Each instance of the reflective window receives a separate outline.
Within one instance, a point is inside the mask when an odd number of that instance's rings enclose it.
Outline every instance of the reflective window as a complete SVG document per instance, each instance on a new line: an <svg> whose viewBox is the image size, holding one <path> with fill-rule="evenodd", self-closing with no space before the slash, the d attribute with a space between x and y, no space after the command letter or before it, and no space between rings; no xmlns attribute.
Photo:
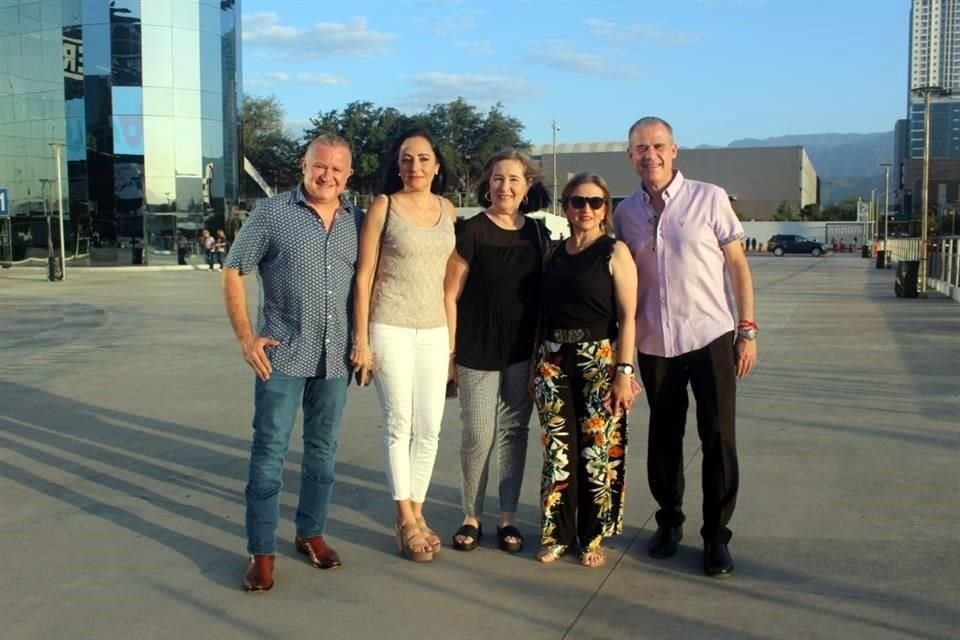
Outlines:
<svg viewBox="0 0 960 640"><path fill-rule="evenodd" d="M143 117L139 115L113 115L113 151L115 155L144 155Z"/></svg>
<svg viewBox="0 0 960 640"><path fill-rule="evenodd" d="M196 31L200 31L200 15L199 4L194 0L167 0L170 2L171 16L171 21L170 23L172 27Z"/></svg>
<svg viewBox="0 0 960 640"><path fill-rule="evenodd" d="M201 86L200 81L200 68L197 63L200 54L199 47L199 32L175 28L171 30L173 49L173 66L176 70L173 80L173 87L199 90Z"/></svg>
<svg viewBox="0 0 960 640"><path fill-rule="evenodd" d="M121 115L139 114L143 114L143 89L139 87L134 87L114 86L112 89L112 107L114 115L123 114Z"/></svg>
<svg viewBox="0 0 960 640"><path fill-rule="evenodd" d="M172 37L171 29L167 27L153 26L147 25L145 21L142 27L142 79L144 87L173 87ZM151 6L155 3L147 3Z"/></svg>
<svg viewBox="0 0 960 640"><path fill-rule="evenodd" d="M143 121L144 136L145 170L148 179L153 176L174 176L174 138L172 134L174 125L174 118L168 117L144 116Z"/></svg>
<svg viewBox="0 0 960 640"><path fill-rule="evenodd" d="M201 142L202 134L200 118L176 118L175 123L175 174L191 176L200 176L202 172L202 165Z"/></svg>
<svg viewBox="0 0 960 640"><path fill-rule="evenodd" d="M142 82L141 37L141 26L139 18L131 16L129 12L125 13L120 8L112 8L111 13L111 60L114 85L129 86L139 86Z"/></svg>
<svg viewBox="0 0 960 640"><path fill-rule="evenodd" d="M197 91L181 89L176 89L174 92L174 115L178 117L199 118L201 115L201 92Z"/></svg>
<svg viewBox="0 0 960 640"><path fill-rule="evenodd" d="M92 24L86 23L83 28L83 72L85 76L98 75L110 75L112 64L110 54L110 26L106 24Z"/></svg>
<svg viewBox="0 0 960 640"><path fill-rule="evenodd" d="M174 114L173 101L174 91L169 88L153 87L145 86L143 89L143 113L146 115L171 116Z"/></svg>
<svg viewBox="0 0 960 640"><path fill-rule="evenodd" d="M149 0L141 3L141 20L144 25L152 25L169 27L171 19L171 7L170 3L164 0Z"/></svg>

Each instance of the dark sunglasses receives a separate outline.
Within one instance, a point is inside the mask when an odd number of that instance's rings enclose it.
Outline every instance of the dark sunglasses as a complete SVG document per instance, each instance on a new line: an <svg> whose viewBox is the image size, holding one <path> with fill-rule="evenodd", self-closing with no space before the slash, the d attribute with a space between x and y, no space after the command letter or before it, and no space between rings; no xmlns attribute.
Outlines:
<svg viewBox="0 0 960 640"><path fill-rule="evenodd" d="M602 208L605 203L605 198L596 196L592 197L574 196L569 196L566 201L569 205L576 209L583 209L589 203L590 208L594 210L598 210Z"/></svg>

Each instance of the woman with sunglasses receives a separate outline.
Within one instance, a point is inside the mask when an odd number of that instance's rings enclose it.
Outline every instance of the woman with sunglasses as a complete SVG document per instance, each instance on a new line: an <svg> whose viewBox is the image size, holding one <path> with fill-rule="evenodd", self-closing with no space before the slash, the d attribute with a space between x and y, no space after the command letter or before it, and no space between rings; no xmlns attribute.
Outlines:
<svg viewBox="0 0 960 640"><path fill-rule="evenodd" d="M570 227L570 237L549 253L542 278L538 356L534 380L534 395L543 432L544 463L541 481L542 523L538 560L547 564L555 561L577 542L582 566L599 567L607 561L602 539L622 532L623 521L624 479L627 439L626 416L639 392L633 369L637 280L636 267L627 246L606 234L612 212L609 190L601 176L582 172L569 180L562 193L563 209Z"/></svg>
<svg viewBox="0 0 960 640"><path fill-rule="evenodd" d="M477 199L487 209L459 225L456 248L448 262L445 284L447 312L452 339L457 351L451 355L451 378L458 381L462 421L461 476L463 523L453 536L453 548L464 552L475 549L482 532L481 524L490 462L495 446L499 470L498 496L501 514L497 530L498 548L511 554L521 551L525 539L514 524L525 463L532 400L528 391L530 366L539 302L541 264L550 235L544 225L524 214L544 208L550 203L538 166L523 152L508 148L491 157L478 180Z"/></svg>
<svg viewBox="0 0 960 640"><path fill-rule="evenodd" d="M383 189L366 214L361 231L354 300L354 345L350 357L362 385L373 375L383 413L388 478L396 510L395 528L399 550L410 560L428 563L440 548L440 539L428 526L422 512L437 453L451 348L444 304L443 282L447 261L454 247L455 208L442 194L446 183L446 169L443 157L428 131L412 130L397 137L386 158Z"/></svg>

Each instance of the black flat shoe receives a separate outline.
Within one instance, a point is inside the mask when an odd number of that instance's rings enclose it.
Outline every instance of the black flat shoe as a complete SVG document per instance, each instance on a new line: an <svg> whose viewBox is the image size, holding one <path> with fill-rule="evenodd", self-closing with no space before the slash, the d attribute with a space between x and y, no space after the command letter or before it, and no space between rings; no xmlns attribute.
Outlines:
<svg viewBox="0 0 960 640"><path fill-rule="evenodd" d="M648 552L651 557L662 559L668 558L672 556L676 553L679 543L682 539L682 526L660 526L648 542Z"/></svg>
<svg viewBox="0 0 960 640"><path fill-rule="evenodd" d="M462 551L471 551L475 549L482 535L482 525L474 526L475 525L464 524L456 531L452 539L452 546L455 550ZM462 542L458 541L457 537L464 538L471 538L470 542Z"/></svg>
<svg viewBox="0 0 960 640"><path fill-rule="evenodd" d="M506 526L497 528L497 535L498 545L501 550L512 554L517 553L522 550L524 540L522 535L518 529L511 524ZM507 541L509 537L515 538L519 541L512 543Z"/></svg>
<svg viewBox="0 0 960 640"><path fill-rule="evenodd" d="M734 563L727 544L716 542L706 542L704 546L704 571L707 576L720 578L730 576L734 570Z"/></svg>

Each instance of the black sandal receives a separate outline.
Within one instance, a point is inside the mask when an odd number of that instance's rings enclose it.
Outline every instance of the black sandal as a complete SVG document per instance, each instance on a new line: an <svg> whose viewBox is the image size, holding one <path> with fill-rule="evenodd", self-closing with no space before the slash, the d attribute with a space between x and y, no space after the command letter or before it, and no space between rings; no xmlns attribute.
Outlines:
<svg viewBox="0 0 960 640"><path fill-rule="evenodd" d="M472 551L477 547L479 539L482 537L482 525L474 526L475 525L464 524L457 530L452 539L452 546L455 550L462 551ZM472 538L469 542L462 542L457 540L458 536L462 538Z"/></svg>
<svg viewBox="0 0 960 640"><path fill-rule="evenodd" d="M523 547L524 539L520 531L513 525L497 528L497 536L499 547L502 551L513 554L518 553ZM516 538L519 542L507 542L508 537Z"/></svg>

